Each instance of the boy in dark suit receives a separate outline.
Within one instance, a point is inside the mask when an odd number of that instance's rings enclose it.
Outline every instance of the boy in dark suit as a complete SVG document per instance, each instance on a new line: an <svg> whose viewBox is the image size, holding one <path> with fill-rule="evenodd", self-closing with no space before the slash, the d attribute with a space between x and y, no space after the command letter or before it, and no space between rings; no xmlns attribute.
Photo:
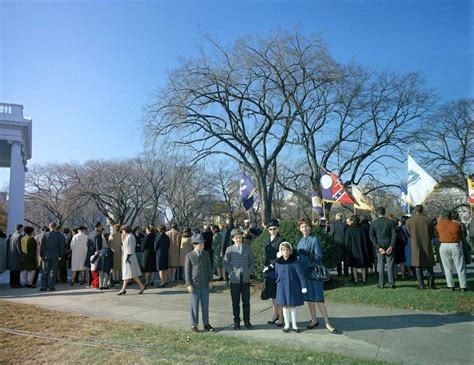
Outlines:
<svg viewBox="0 0 474 365"><path fill-rule="evenodd" d="M243 237L242 232L238 229L231 230L231 237L234 244L227 248L224 258L224 265L229 277L233 310L234 322L234 329L240 329L240 299L242 296L243 317L245 325L247 329L253 329L250 320L250 277L254 269L255 262L253 253L251 247L243 243Z"/></svg>
<svg viewBox="0 0 474 365"><path fill-rule="evenodd" d="M210 257L208 252L204 250L204 244L205 240L201 234L194 234L191 239L194 249L185 256L185 278L188 292L191 294L191 321L192 325L191 330L198 333L199 311L199 304L201 304L202 310L202 318L205 331L214 331L214 329L209 323L209 291L212 286L212 281L213 271Z"/></svg>

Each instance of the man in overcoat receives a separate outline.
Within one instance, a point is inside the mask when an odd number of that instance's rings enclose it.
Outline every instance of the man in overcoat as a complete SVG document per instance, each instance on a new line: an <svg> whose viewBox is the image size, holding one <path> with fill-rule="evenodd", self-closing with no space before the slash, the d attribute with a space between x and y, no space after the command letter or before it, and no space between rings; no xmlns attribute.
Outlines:
<svg viewBox="0 0 474 365"><path fill-rule="evenodd" d="M338 276L342 276L342 271L344 271L344 275L347 277L349 272L348 270L349 268L347 264L347 255L348 257L347 250L345 244L345 236L348 225L344 220L344 216L343 213L336 213L336 220L330 224L330 229L329 233L331 237L333 237L339 246L340 252L340 259L337 265L337 272ZM344 268L342 268L343 262L344 264Z"/></svg>
<svg viewBox="0 0 474 365"><path fill-rule="evenodd" d="M428 272L428 286L432 289L436 289L435 285L433 267L435 263L431 242L434 234L434 228L430 219L423 214L423 205L417 205L414 209L414 216L413 216L407 220L406 225L407 230L410 236L411 248L411 265L415 267L419 290L420 289L424 289L423 269Z"/></svg>
<svg viewBox="0 0 474 365"><path fill-rule="evenodd" d="M20 255L21 240L23 236L23 224L17 224L15 228L15 232L11 235L9 239L8 252L8 268L10 271L10 279L9 283L11 288L20 288L21 286L20 276L21 272L21 253Z"/></svg>

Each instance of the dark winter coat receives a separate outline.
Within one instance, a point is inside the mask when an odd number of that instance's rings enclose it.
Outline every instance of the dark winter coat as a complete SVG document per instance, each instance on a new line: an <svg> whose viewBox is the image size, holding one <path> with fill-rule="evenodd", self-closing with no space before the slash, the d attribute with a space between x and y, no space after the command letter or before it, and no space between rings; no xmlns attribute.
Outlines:
<svg viewBox="0 0 474 365"><path fill-rule="evenodd" d="M154 247L156 254L156 269L159 271L168 269L168 264L170 241L169 237L164 233L157 233L155 239L154 243Z"/></svg>
<svg viewBox="0 0 474 365"><path fill-rule="evenodd" d="M341 261L345 260L346 257L347 259L348 254L346 249L345 240L345 236L348 225L345 222L341 220L336 220L336 221L330 224L330 236L334 238L335 241L339 244L340 252L340 257Z"/></svg>
<svg viewBox="0 0 474 365"><path fill-rule="evenodd" d="M235 228L233 224L231 223L229 224L227 224L222 233L222 240L221 255L224 256L226 251L228 247L232 245L233 243L231 239L231 230Z"/></svg>
<svg viewBox="0 0 474 365"><path fill-rule="evenodd" d="M405 250L406 243L407 244L404 233L401 227L396 227L396 238L394 254L394 260L396 264L405 263L406 259Z"/></svg>
<svg viewBox="0 0 474 365"><path fill-rule="evenodd" d="M202 235L205 241L204 246L204 250L208 252L211 258L213 257L213 251L212 247L213 237L213 232L210 230L206 231L204 231L203 230Z"/></svg>
<svg viewBox="0 0 474 365"><path fill-rule="evenodd" d="M345 243L347 250L348 255L347 259L349 267L364 268L369 267L371 263L370 258L369 250L370 244L367 237L366 230L360 225L352 225L347 228L345 238Z"/></svg>
<svg viewBox="0 0 474 365"><path fill-rule="evenodd" d="M396 236L395 225L393 221L385 217L379 217L372 222L370 230L370 238L373 244L378 251L379 248L386 249L390 247L394 248L395 246Z"/></svg>
<svg viewBox="0 0 474 365"><path fill-rule="evenodd" d="M283 237L278 234L277 235L272 241L270 236L264 243L264 253L265 251L264 265L267 266L274 263L277 258L277 254L279 251L279 247L282 242L285 241Z"/></svg>
<svg viewBox="0 0 474 365"><path fill-rule="evenodd" d="M156 253L154 245L155 240L156 236L154 232L146 235L143 241L142 248L143 246L143 253L141 266L143 267L143 272L156 272Z"/></svg>
<svg viewBox="0 0 474 365"><path fill-rule="evenodd" d="M298 260L292 253L286 261L282 257L276 260L275 265L275 270L277 274L277 286L276 303L277 305L292 306L300 306L304 304L302 290L302 288L306 288L306 283L305 276Z"/></svg>
<svg viewBox="0 0 474 365"><path fill-rule="evenodd" d="M100 271L108 273L109 272L113 269L114 259L114 253L112 249L108 248L104 248L99 251L99 255L96 263L96 271Z"/></svg>

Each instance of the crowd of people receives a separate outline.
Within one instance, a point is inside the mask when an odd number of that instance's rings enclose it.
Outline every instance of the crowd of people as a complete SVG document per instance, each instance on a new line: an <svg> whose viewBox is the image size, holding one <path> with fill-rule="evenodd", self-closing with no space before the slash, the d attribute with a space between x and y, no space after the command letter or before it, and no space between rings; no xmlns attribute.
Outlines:
<svg viewBox="0 0 474 365"><path fill-rule="evenodd" d="M263 231L249 224L243 232L229 217L225 224L181 229L175 223L170 226L146 227L145 232L138 227L114 225L111 233L107 235L101 222L89 233L84 225L74 229L62 229L53 222L36 234L32 227L18 224L14 233L9 238L0 230L0 272L10 270L10 288L36 288L40 276L40 291L55 291L57 283L68 283L68 268L72 272L69 285L83 285L100 290L107 290L121 284L117 295L126 295L128 286L133 281L138 287L139 296L149 287L165 288L169 282L184 280L191 299L191 330L197 332L200 306L204 331L214 331L209 321L209 293L214 281L229 281L235 330L241 329L241 320L247 329L253 329L250 319L250 282L256 265L251 240ZM418 289L436 289L433 270L436 259L432 249L441 263L449 290L456 290L452 273L457 273L461 291L467 291L466 266L470 259L470 247L466 240L468 229L447 210L434 222L424 215L422 206L415 206L412 217L404 216L399 220L387 213L383 207L376 209L377 218L372 221L366 216L352 215L346 221L340 212L333 222L322 221L321 228L332 236L340 248L340 260L337 265L337 273L351 278L354 284L367 283L369 272L379 273L378 288L394 288L399 265L401 280L416 275ZM337 331L330 321L324 300L323 280L318 273L323 265L323 254L320 239L311 235L313 223L308 218L301 218L296 225L302 237L299 242L289 242L280 235L279 221L273 218L261 227L270 233L264 244L264 285L261 299L271 299L273 306L272 318L267 323L283 328L283 332L300 332L296 318L296 307L307 304L311 319L306 328L313 329L319 325L317 310L321 315L327 330L333 334ZM428 280L425 286L425 271Z"/></svg>
<svg viewBox="0 0 474 365"><path fill-rule="evenodd" d="M457 213L445 210L437 219L431 220L423 213L423 206L417 205L411 216L402 216L400 220L390 214L386 214L385 208L381 207L376 210L377 218L370 222L367 216L361 218L356 214L344 221L342 214L336 215L336 220L327 226L329 233L339 245L341 261L337 265L338 276L344 275L349 276L349 268L352 274L351 280L356 284L360 283L357 272L361 271L362 283L367 283L367 277L370 269L379 274L378 288L384 289L387 278L389 288L396 289L395 280L399 271L401 280L412 277L416 277L418 289L436 289L433 268L436 262L440 263L450 290L456 290L452 274L457 273L461 291L467 291L466 266L470 261L471 248L468 242L468 237L474 242L474 224L472 220L469 229L459 220Z"/></svg>

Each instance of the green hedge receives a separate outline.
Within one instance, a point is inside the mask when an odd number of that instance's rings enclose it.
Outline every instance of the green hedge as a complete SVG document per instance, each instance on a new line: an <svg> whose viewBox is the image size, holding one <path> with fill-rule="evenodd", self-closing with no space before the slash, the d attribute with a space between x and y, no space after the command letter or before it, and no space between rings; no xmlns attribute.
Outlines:
<svg viewBox="0 0 474 365"><path fill-rule="evenodd" d="M326 233L321 230L317 227L313 227L311 234L316 236L320 239L324 255L323 260L323 264L330 269L335 268L339 259L340 251L337 243ZM263 275L262 271L264 266L264 243L269 237L268 231L266 231L254 239L251 244L256 260L254 275L255 279L260 281L263 280ZM296 249L298 243L302 236L297 227L297 222L290 220L280 221L280 235L292 244L293 248Z"/></svg>

